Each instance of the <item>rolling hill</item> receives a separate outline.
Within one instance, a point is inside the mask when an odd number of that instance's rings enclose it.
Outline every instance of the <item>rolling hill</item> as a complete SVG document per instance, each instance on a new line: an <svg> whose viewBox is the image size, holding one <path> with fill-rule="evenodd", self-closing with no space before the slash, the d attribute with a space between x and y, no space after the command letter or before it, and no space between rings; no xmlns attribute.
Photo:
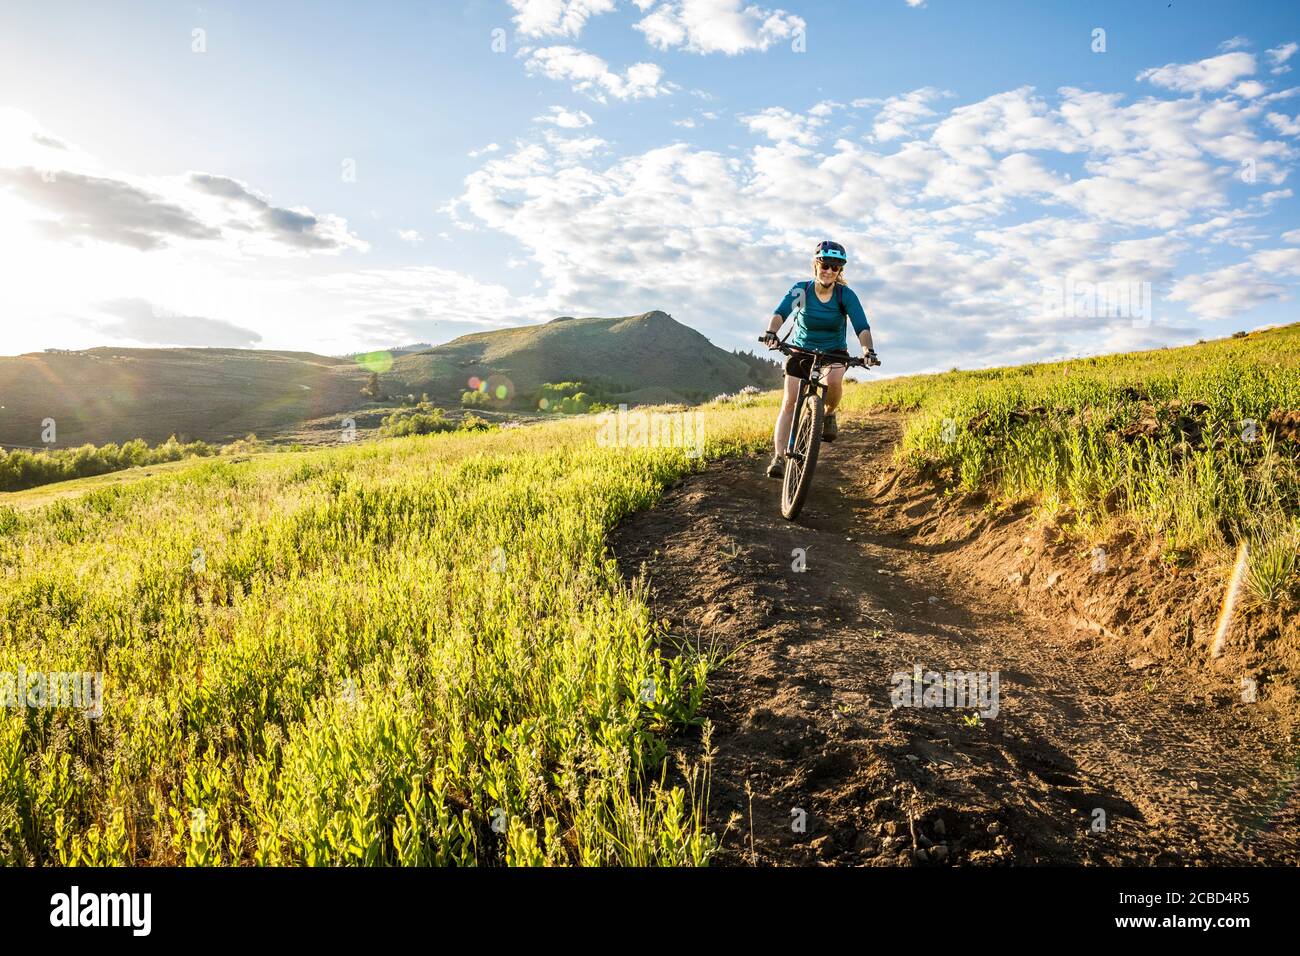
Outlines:
<svg viewBox="0 0 1300 956"><path fill-rule="evenodd" d="M545 324L470 334L417 354L399 357L384 382L401 392L428 392L436 401L457 401L471 378L486 379L494 375L509 380L509 398L519 407L534 408L527 397L545 382L582 381L605 402L633 404L697 402L750 385L766 388L777 387L781 376L776 364L730 353L713 345L705 336L658 310L632 316L612 318L557 318Z"/></svg>
<svg viewBox="0 0 1300 956"><path fill-rule="evenodd" d="M228 442L252 432L265 439L304 438L333 431L344 414L354 417L360 430L377 424L380 408L361 392L370 374L352 357L329 357L308 352L215 348L137 348L101 347L80 351L52 351L0 357L0 445L42 447L42 420L55 419L58 449L141 438L154 445L174 434L182 441ZM427 393L437 403L457 407L471 377L501 377L509 383L507 400L492 403L500 411L536 411L531 395L544 382L580 381L603 400L633 404L700 401L750 384L773 388L781 374L773 363L729 353L659 310L622 318L562 318L540 325L478 333L414 353L397 348L392 368L379 376L383 392L392 396Z"/></svg>
<svg viewBox="0 0 1300 956"><path fill-rule="evenodd" d="M176 434L180 440L226 441L254 432L265 437L298 423L362 404L366 372L349 360L304 352L209 348L135 348L101 347L82 351L35 353L0 358L0 444L41 447L42 420L54 418L58 448L142 438L153 444Z"/></svg>

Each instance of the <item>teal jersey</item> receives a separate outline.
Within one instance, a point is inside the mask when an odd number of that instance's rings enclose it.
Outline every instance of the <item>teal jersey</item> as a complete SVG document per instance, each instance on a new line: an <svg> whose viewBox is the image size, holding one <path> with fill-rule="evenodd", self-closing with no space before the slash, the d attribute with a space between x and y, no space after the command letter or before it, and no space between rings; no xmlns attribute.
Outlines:
<svg viewBox="0 0 1300 956"><path fill-rule="evenodd" d="M828 302L822 302L816 295L815 284L811 279L794 284L774 312L785 320L794 312L795 328L790 344L797 347L820 351L847 350L845 323L846 315L857 335L870 328L863 308L856 294L848 286L836 285Z"/></svg>

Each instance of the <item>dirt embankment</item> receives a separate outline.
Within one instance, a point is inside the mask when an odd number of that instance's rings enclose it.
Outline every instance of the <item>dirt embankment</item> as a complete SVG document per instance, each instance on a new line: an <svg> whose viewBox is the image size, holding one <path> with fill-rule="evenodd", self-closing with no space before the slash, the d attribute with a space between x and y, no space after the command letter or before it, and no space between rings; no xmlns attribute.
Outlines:
<svg viewBox="0 0 1300 956"><path fill-rule="evenodd" d="M1063 623L1091 634L1097 651L1123 655L1133 669L1162 674L1183 672L1210 692L1220 676L1235 685L1234 695L1268 703L1278 721L1289 722L1299 716L1296 683L1300 676L1300 609L1288 595L1269 608L1254 605L1243 584L1225 623L1221 655L1212 654L1233 566L1206 557L1189 566L1170 565L1162 559L1162 542L1123 529L1101 544L1090 545L1071 538L1065 530L1074 517L1068 510L1047 523L1035 518L1028 503L1002 511L989 510L984 495L946 496L939 475L890 468L869 490L873 503L889 510L892 529L941 554L944 563L968 573L983 586L1011 592L1020 608L1054 625Z"/></svg>
<svg viewBox="0 0 1300 956"><path fill-rule="evenodd" d="M646 574L657 613L673 622L678 636L729 654L715 672L706 714L715 723L712 814L724 864L935 865L1017 863L1195 864L1300 862L1300 810L1296 796L1296 748L1288 723L1295 703L1284 690L1288 633L1283 625L1244 615L1229 628L1226 655L1211 666L1205 660L1224 584L1212 568L1173 577L1130 540L1107 546L1104 572L1094 553L1064 543L1056 530L1033 530L1027 511L985 515L978 501L952 501L924 476L897 473L889 462L903 416L884 412L845 425L839 442L824 447L809 503L797 524L779 517L777 483L762 476L765 457L719 461L670 490L658 507L631 517L611 534L610 544L627 576ZM983 698L944 701L938 678L952 672L978 676ZM1256 680L1253 702L1241 677Z"/></svg>

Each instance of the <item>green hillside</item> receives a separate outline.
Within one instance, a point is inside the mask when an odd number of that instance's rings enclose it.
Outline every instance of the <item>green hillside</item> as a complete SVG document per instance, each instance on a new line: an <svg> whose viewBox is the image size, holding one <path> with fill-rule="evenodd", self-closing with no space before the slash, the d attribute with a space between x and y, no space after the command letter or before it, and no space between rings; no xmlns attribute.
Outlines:
<svg viewBox="0 0 1300 956"><path fill-rule="evenodd" d="M366 372L351 361L304 352L209 348L176 348L160 349L101 347L78 352L46 352L0 358L0 444L42 446L42 420L52 417L56 425L56 449L141 438L153 445L175 434L183 441L225 442L254 432L264 436L290 425L362 405Z"/></svg>
<svg viewBox="0 0 1300 956"><path fill-rule="evenodd" d="M871 400L914 410L901 443L900 458L943 477L956 491L986 493L1005 501L1032 500L1067 516L1070 531L1089 541L1099 541L1123 522L1135 525L1145 537L1162 541L1165 561L1177 565L1200 553L1252 541L1252 567L1275 558L1277 583L1292 577L1300 532L1300 322L1183 347L1114 354L1050 363L903 377L870 385ZM843 407L854 408L852 394Z"/></svg>
<svg viewBox="0 0 1300 956"><path fill-rule="evenodd" d="M42 447L42 421L53 418L57 428L55 449L140 439L156 445L174 434L182 441L229 442L249 434L317 443L316 435L333 434L344 414L355 419L359 431L376 425L383 412L363 391L371 374L363 358L322 356L308 352L213 348L99 348L82 351L55 351L0 357L0 445ZM545 382L581 382L604 401L636 403L700 401L750 384L775 388L781 375L775 364L726 352L664 313L655 311L632 317L557 319L547 324L473 334L416 354L394 349L391 370L379 366L381 393L391 397L428 394L435 403L457 408L471 377L503 376L510 386L507 401L492 403L500 411L536 411L532 394Z"/></svg>
<svg viewBox="0 0 1300 956"><path fill-rule="evenodd" d="M416 355L401 356L383 381L400 392L427 392L438 401L457 401L471 380L501 376L510 384L507 402L521 408L535 407L531 396L544 382L581 381L603 401L612 403L697 402L750 385L766 388L776 387L781 380L778 366L764 360L747 359L716 347L703 335L657 310L633 316L610 318L561 317L540 325L470 334Z"/></svg>

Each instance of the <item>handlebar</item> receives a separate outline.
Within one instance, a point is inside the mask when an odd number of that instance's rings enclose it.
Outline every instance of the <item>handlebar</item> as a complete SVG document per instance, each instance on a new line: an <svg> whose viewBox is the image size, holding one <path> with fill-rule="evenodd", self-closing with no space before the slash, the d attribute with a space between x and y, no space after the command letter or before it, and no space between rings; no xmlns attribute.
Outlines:
<svg viewBox="0 0 1300 956"><path fill-rule="evenodd" d="M807 349L789 345L779 340L772 348L788 355L795 353L806 354L827 360L834 364L841 364L851 367L868 368L865 358L848 356L842 353L834 352L829 352ZM766 336L760 336L757 340L761 343L767 343Z"/></svg>

